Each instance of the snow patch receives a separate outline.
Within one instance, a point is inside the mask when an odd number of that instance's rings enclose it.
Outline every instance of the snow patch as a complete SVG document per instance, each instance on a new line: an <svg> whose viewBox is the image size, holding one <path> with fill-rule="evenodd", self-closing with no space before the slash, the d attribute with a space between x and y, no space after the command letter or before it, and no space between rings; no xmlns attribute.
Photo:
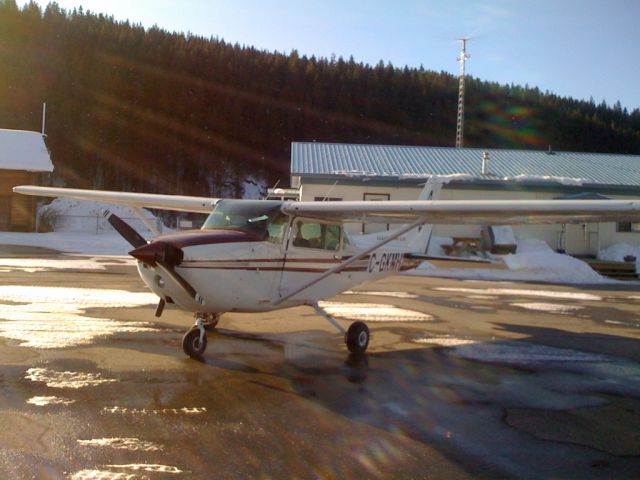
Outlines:
<svg viewBox="0 0 640 480"><path fill-rule="evenodd" d="M26 373L25 378L34 382L44 382L49 388L69 388L78 389L90 386L97 386L102 384L116 382L116 379L103 378L100 373L87 373L67 371L56 371L45 368L29 368Z"/></svg>
<svg viewBox="0 0 640 480"><path fill-rule="evenodd" d="M35 172L52 172L54 168L49 155L44 139L43 135L38 132L17 130L0 129L0 159L0 169L11 170L23 170Z"/></svg>
<svg viewBox="0 0 640 480"><path fill-rule="evenodd" d="M530 310L546 312L553 313L568 313L573 311L582 309L582 306L570 305L555 304L549 303L511 303L510 305Z"/></svg>
<svg viewBox="0 0 640 480"><path fill-rule="evenodd" d="M402 322L413 321L428 321L434 319L431 315L411 310L399 308L392 305L380 304L354 303L324 302L319 302L320 307L324 309L329 315L340 318L355 320L387 322L398 321Z"/></svg>
<svg viewBox="0 0 640 480"><path fill-rule="evenodd" d="M597 295L585 293L537 290L523 289L491 288L463 288L441 287L436 287L435 290L463 293L479 294L500 295L522 296L545 297L557 299L595 301L601 301L602 297Z"/></svg>
<svg viewBox="0 0 640 480"><path fill-rule="evenodd" d="M416 299L420 297L415 294L407 292L381 291L355 291L348 290L341 293L347 295L358 295L381 296L404 299Z"/></svg>
<svg viewBox="0 0 640 480"><path fill-rule="evenodd" d="M450 336L447 335L443 336L430 337L414 339L413 342L421 344L427 344L440 346L445 347L454 347L463 345L467 345L477 343L477 341L467 339L463 339Z"/></svg>
<svg viewBox="0 0 640 480"><path fill-rule="evenodd" d="M156 332L159 330L144 322L122 321L100 318L94 318L82 315L84 308L134 307L154 303L157 299L154 294L129 292L121 290L100 290L62 287L41 287L4 285L0 287L0 301L16 302L21 304L0 304L0 325L0 336L11 339L21 341L20 346L45 349L62 348L90 344L97 338L109 336L119 333Z"/></svg>
<svg viewBox="0 0 640 480"><path fill-rule="evenodd" d="M105 438L85 440L78 440L78 444L83 446L98 447L105 447L122 450L137 451L161 451L163 448L159 445L152 442L144 441L134 437L135 438Z"/></svg>
<svg viewBox="0 0 640 480"><path fill-rule="evenodd" d="M132 249L131 245L127 242L117 233L106 233L98 235L94 233L64 232L33 233L0 232L0 244L5 245L19 245L53 249L64 252L103 256L107 255L114 256L124 256Z"/></svg>
<svg viewBox="0 0 640 480"><path fill-rule="evenodd" d="M438 268L428 262L424 262L416 269L403 273L409 275L496 281L533 281L566 284L615 284L619 281L601 276L586 263L568 255L557 253L550 248L546 242L536 239L518 240L516 253L495 258L501 258L508 269L492 268L464 268ZM440 245L451 244L452 239L444 237L432 237L428 253L435 256L444 254Z"/></svg>
<svg viewBox="0 0 640 480"><path fill-rule="evenodd" d="M68 399L60 397L52 396L35 396L27 400L27 403L38 406L57 405L67 405L75 403L75 400Z"/></svg>
<svg viewBox="0 0 640 480"><path fill-rule="evenodd" d="M164 415L168 414L177 415L194 415L206 413L207 411L206 407L193 407L171 408L156 409L134 408L115 406L113 407L105 407L101 410L103 414L127 414L139 416L142 415Z"/></svg>
<svg viewBox="0 0 640 480"><path fill-rule="evenodd" d="M130 206L100 202L67 198L56 198L49 204L40 206L38 213L39 218L50 216L55 219L55 232L79 232L99 234L107 232L115 233L115 231L104 216L105 211L109 211L123 219L144 236L153 234ZM165 229L160 221L148 210L140 209L144 218L161 231Z"/></svg>
<svg viewBox="0 0 640 480"><path fill-rule="evenodd" d="M557 176L529 175L522 174L512 177L503 177L503 180L507 181L526 182L551 182L558 183L563 185L572 186L580 186L589 181L588 179L580 178Z"/></svg>

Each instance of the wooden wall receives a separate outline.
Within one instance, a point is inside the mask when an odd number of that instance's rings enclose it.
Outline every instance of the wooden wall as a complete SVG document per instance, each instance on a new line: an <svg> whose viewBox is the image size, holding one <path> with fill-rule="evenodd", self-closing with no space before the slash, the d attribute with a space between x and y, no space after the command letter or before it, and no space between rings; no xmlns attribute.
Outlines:
<svg viewBox="0 0 640 480"><path fill-rule="evenodd" d="M12 191L13 186L22 185L37 184L39 177L38 173L17 170L4 170L0 169L0 231L35 231L36 205L36 201L35 197L14 194Z"/></svg>

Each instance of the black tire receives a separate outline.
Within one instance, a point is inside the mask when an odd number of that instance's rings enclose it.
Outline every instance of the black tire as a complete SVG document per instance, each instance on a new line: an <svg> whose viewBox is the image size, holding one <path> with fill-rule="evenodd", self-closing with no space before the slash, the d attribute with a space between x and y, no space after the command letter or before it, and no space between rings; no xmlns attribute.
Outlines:
<svg viewBox="0 0 640 480"><path fill-rule="evenodd" d="M182 343L183 350L185 354L193 358L200 358L206 349L207 343L206 333L200 343L200 330L197 328L193 328L184 335Z"/></svg>
<svg viewBox="0 0 640 480"><path fill-rule="evenodd" d="M364 322L358 321L351 324L345 336L345 342L350 352L356 354L361 354L366 351L370 340L369 330L367 326Z"/></svg>

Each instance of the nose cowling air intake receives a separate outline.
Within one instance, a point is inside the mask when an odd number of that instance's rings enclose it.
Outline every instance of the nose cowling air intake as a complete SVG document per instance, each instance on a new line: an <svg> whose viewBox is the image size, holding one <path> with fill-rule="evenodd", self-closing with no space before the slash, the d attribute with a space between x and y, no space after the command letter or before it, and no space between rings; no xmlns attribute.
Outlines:
<svg viewBox="0 0 640 480"><path fill-rule="evenodd" d="M146 244L132 250L129 254L140 261L151 267L156 267L159 263L172 268L180 264L184 257L184 252L179 248L161 240Z"/></svg>

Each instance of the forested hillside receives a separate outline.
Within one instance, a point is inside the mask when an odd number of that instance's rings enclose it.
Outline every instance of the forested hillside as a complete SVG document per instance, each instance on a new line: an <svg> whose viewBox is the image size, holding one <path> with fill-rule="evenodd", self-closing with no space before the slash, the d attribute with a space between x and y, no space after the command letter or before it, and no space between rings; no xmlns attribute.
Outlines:
<svg viewBox="0 0 640 480"><path fill-rule="evenodd" d="M252 174L266 183L288 182L290 142L308 141L454 146L458 80L450 74L381 64L370 66L339 58L328 59L267 52L210 39L143 27L80 11L66 12L53 3L43 11L34 3L20 10L13 0L0 0L0 128L40 130L42 102L47 102L47 139L59 177L69 186L202 195L241 195L241 183ZM602 152L640 153L640 109L628 112L620 107L563 98L526 87L497 85L469 77L466 101L465 146L543 149Z"/></svg>

